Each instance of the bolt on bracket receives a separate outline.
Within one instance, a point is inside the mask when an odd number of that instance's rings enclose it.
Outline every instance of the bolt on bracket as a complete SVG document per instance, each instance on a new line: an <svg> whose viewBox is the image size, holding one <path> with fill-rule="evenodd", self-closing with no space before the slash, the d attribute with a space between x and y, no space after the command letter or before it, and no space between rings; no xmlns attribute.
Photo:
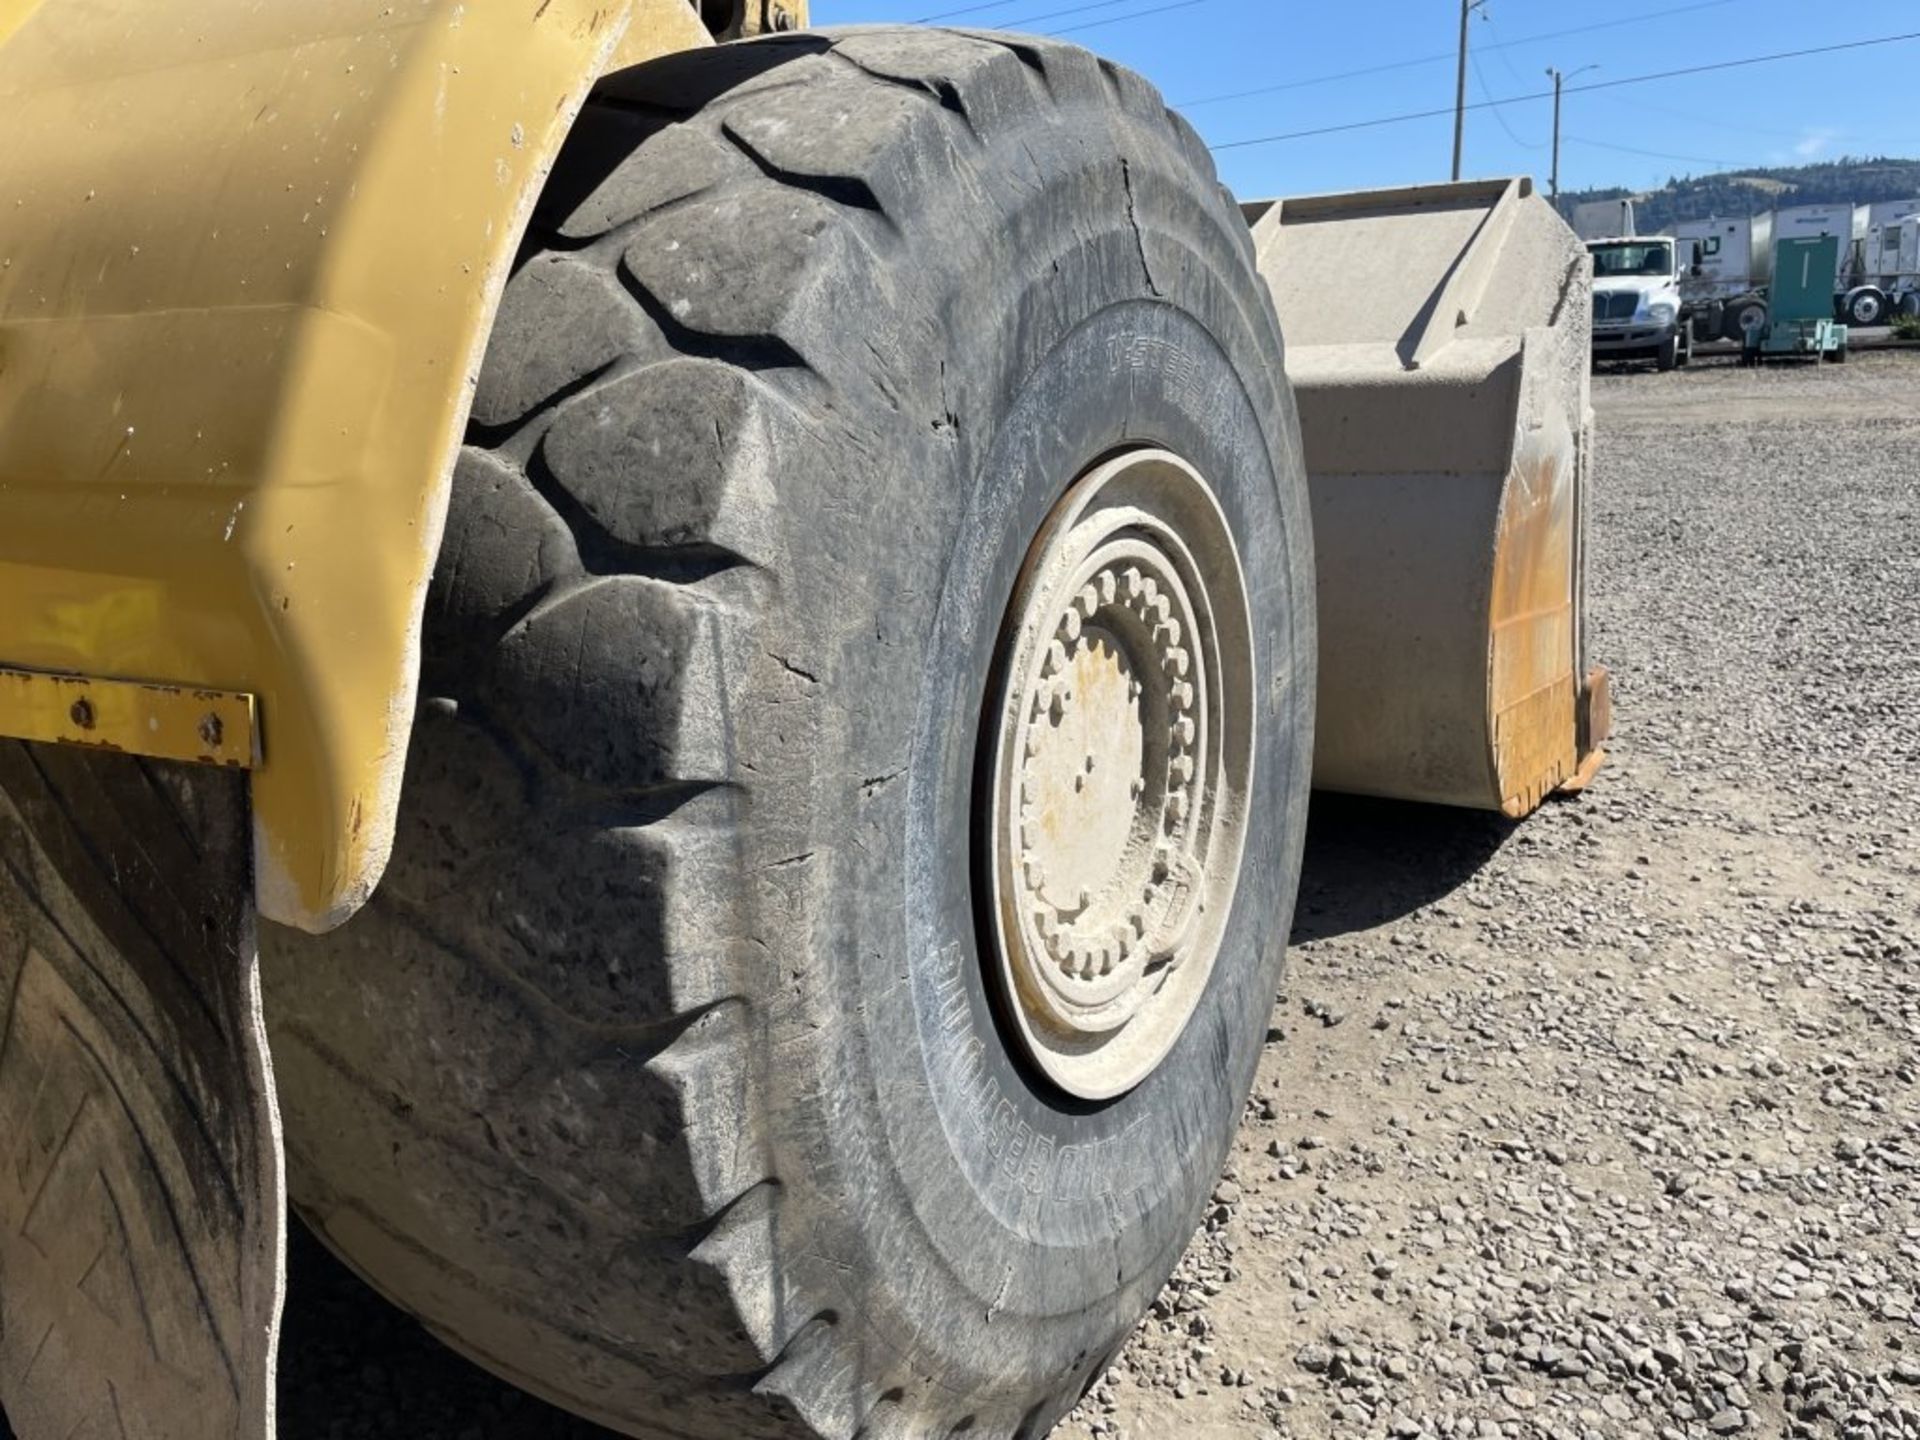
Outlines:
<svg viewBox="0 0 1920 1440"><path fill-rule="evenodd" d="M255 698L252 694L180 685L101 678L0 666L0 737L107 749L158 759L252 770L259 761Z"/></svg>

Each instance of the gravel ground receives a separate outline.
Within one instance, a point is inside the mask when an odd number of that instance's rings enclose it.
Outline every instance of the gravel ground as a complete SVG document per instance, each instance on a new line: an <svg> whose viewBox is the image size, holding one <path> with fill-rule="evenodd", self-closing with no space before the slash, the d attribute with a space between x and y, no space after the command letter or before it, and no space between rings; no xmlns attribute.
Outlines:
<svg viewBox="0 0 1920 1440"><path fill-rule="evenodd" d="M1614 669L1619 730L1609 766L1588 793L1514 827L1478 816L1324 799L1313 812L1292 977L1242 1133L1207 1227L1126 1355L1063 1431L1070 1436L1509 1437L1920 1436L1920 830L1920 369L1914 356L1883 353L1840 366L1599 376L1592 616L1597 657Z"/></svg>
<svg viewBox="0 0 1920 1440"><path fill-rule="evenodd" d="M1727 364L1599 377L1592 620L1597 657L1614 668L1619 734L1595 787L1517 827L1477 815L1323 797L1314 807L1291 978L1245 1123L1204 1231L1127 1352L1058 1434L1067 1437L1763 1437L1920 1438L1920 866L1920 357L1889 352L1835 367L1742 371ZM301 1234L294 1244L279 1420L284 1440L587 1440L601 1435L467 1366L368 1293Z"/></svg>

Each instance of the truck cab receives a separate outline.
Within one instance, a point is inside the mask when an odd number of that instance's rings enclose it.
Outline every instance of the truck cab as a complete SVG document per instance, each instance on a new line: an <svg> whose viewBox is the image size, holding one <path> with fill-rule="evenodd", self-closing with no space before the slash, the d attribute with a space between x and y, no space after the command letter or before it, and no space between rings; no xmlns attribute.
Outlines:
<svg viewBox="0 0 1920 1440"><path fill-rule="evenodd" d="M1587 243L1593 266L1593 359L1653 359L1663 372L1691 359L1691 337L1685 322L1687 308L1681 296L1680 243L1672 236L1598 238Z"/></svg>

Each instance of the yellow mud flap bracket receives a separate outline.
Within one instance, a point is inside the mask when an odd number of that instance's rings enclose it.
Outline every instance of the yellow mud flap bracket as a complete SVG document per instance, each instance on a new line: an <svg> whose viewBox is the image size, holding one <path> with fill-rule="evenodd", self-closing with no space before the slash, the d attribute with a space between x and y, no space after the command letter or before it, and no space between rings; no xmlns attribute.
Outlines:
<svg viewBox="0 0 1920 1440"><path fill-rule="evenodd" d="M254 696L242 693L19 670L0 666L0 734L18 740L79 746L161 759L250 770L257 761Z"/></svg>

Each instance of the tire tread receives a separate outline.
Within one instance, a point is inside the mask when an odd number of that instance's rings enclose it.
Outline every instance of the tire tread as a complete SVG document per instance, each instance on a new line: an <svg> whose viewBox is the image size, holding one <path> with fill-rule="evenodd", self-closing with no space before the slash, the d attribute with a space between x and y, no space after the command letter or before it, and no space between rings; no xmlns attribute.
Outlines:
<svg viewBox="0 0 1920 1440"><path fill-rule="evenodd" d="M401 848L370 910L464 985L500 997L564 1056L638 1058L657 1085L650 1168L624 1171L645 1188L619 1196L620 1239L640 1234L678 1313L619 1349L624 1382L553 1388L569 1363L501 1362L499 1346L429 1321L450 1342L576 1410L624 1430L696 1436L893 1433L910 1412L899 1391L844 1393L855 1367L838 1314L788 1315L773 1290L771 1237L784 1194L768 1158L752 1036L757 1002L744 957L753 943L734 898L752 892L749 848L732 836L747 788L725 714L750 691L816 683L806 657L783 654L772 609L785 561L771 459L833 394L807 349L829 304L810 288L825 246L890 253L914 224L888 189L902 132L928 134L912 164L949 165L1016 121L1092 105L1177 159L1238 255L1247 239L1198 139L1146 82L1069 45L984 32L869 31L777 38L677 58L614 78L590 101L541 204L496 325L455 478L449 541L428 605L426 679L402 809L440 807L402 834L430 854L417 864ZM483 944L491 903L444 924L462 894L485 894L516 861L514 839L548 832L599 838L659 872L657 912L632 957L660 973L639 987L651 1011L610 1022L581 962L570 969L523 938ZM543 1095L557 1072L529 1045L517 1077L465 1077L480 1094L470 1134L447 1134L378 1070L294 1019L278 1025L279 1045L346 1082L401 1146L455 1146L478 1167L507 1152L527 1224L544 1215L571 1236L610 1233L605 1199L566 1175L571 1142L545 1133L565 1118ZM714 406L715 445L671 467L697 484L621 492L620 446L601 414L645 415L629 397L650 387ZM511 1295L481 1264L332 1189L310 1162L299 1198L324 1238L337 1214L380 1233L447 1285L540 1323L537 1288ZM850 138L808 139L793 118L829 114L852 94L887 119ZM279 972L327 966L312 948L354 941L279 939ZM559 1293L548 1306L554 1344L587 1345ZM690 1336L742 1335L759 1364L741 1369L739 1346L719 1345L709 1364ZM689 273L740 266L738 286L679 289ZM943 1435L973 1415L919 1418ZM467 847L466 823L500 842Z"/></svg>

